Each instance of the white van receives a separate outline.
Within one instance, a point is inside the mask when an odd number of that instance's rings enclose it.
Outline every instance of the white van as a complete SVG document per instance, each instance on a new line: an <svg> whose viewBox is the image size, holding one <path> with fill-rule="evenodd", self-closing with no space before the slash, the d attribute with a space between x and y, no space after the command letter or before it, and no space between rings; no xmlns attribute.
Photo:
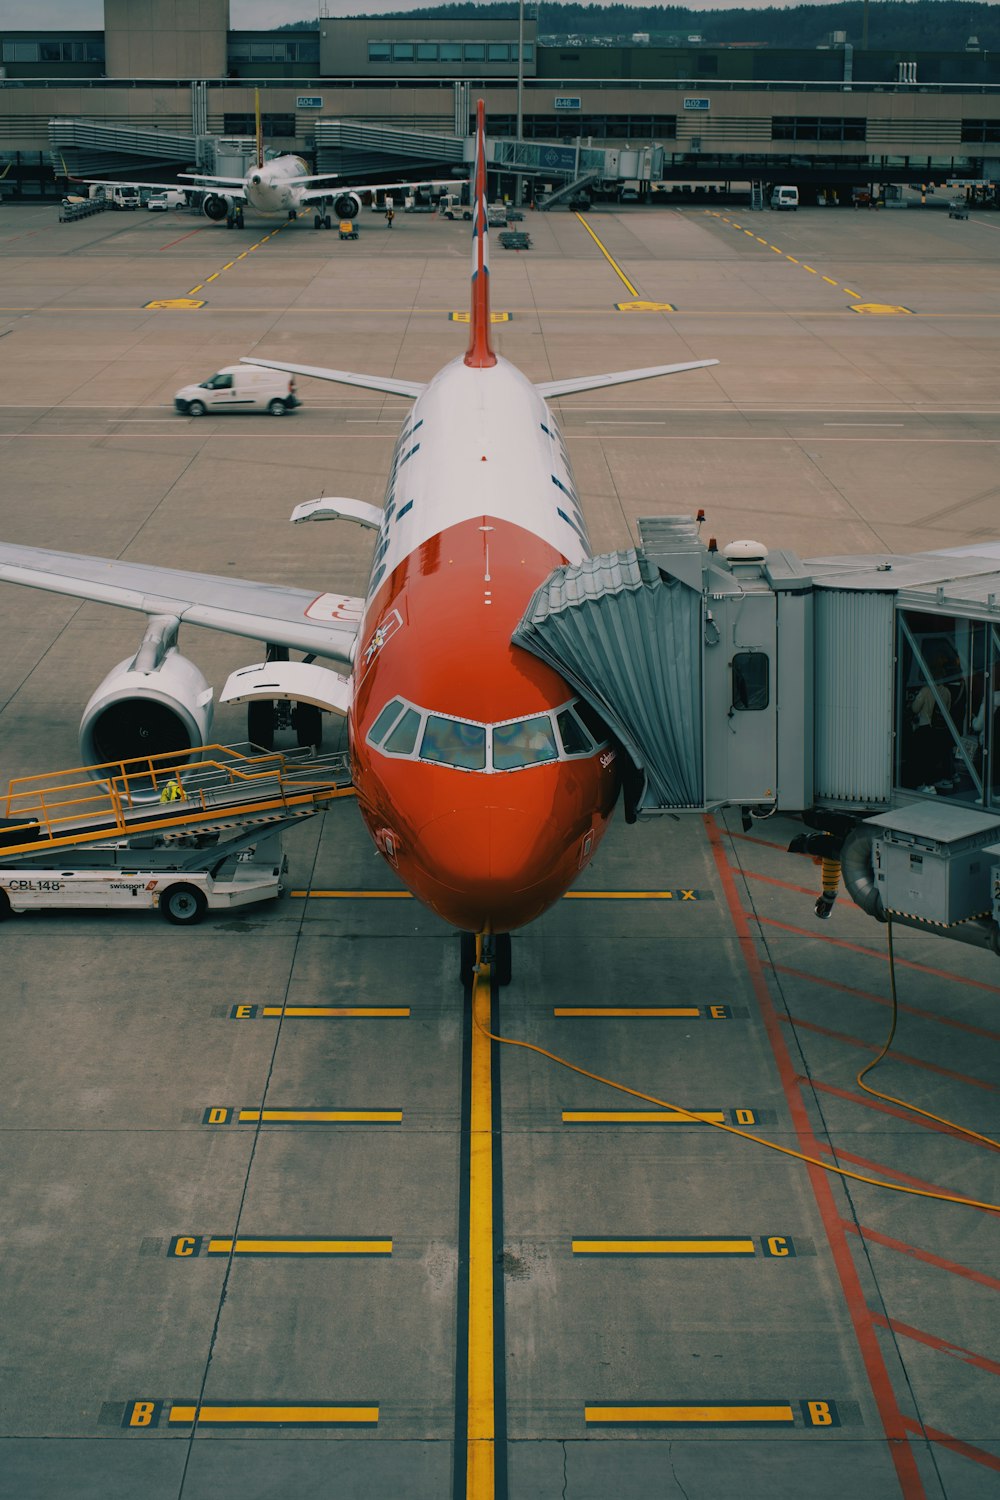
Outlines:
<svg viewBox="0 0 1000 1500"><path fill-rule="evenodd" d="M797 186L775 186L772 191L770 199L770 209L775 210L789 210L796 211L799 204L799 196Z"/></svg>
<svg viewBox="0 0 1000 1500"><path fill-rule="evenodd" d="M175 408L179 413L199 418L208 411L267 411L274 416L281 416L299 405L294 377L285 372L241 364L224 368L200 384L186 386L177 392L174 399Z"/></svg>
<svg viewBox="0 0 1000 1500"><path fill-rule="evenodd" d="M147 200L146 207L148 211L164 211L172 208L179 209L184 207L186 203L186 193L181 189L173 189L169 188L151 194Z"/></svg>

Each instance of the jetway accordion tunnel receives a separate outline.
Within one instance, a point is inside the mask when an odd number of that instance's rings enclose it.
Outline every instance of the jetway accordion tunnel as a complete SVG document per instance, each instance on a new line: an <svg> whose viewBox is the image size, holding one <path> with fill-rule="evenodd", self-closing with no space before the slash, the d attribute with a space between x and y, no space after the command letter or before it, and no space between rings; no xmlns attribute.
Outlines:
<svg viewBox="0 0 1000 1500"><path fill-rule="evenodd" d="M823 837L823 853L842 860L846 889L865 912L1000 951L1000 543L955 552L800 559L791 552L740 540L719 551L688 515L640 519L640 546L555 570L535 593L513 636L515 643L552 665L605 720L627 764L624 781L627 820L737 806L747 820L776 812L794 814Z"/></svg>

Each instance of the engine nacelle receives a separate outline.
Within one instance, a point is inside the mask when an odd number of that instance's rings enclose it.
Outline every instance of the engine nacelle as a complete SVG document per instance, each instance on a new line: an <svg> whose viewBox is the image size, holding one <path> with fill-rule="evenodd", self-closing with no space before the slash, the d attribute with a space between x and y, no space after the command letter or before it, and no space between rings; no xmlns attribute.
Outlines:
<svg viewBox="0 0 1000 1500"><path fill-rule="evenodd" d="M80 748L85 766L151 755L176 753L181 760L191 759L190 752L208 742L213 716L213 691L198 667L171 646L153 670L136 670L136 657L127 658L112 669L87 703L80 726Z"/></svg>
<svg viewBox="0 0 1000 1500"><path fill-rule="evenodd" d="M233 212L232 201L227 197L213 192L205 196L202 205L203 213L214 222L218 222L230 216Z"/></svg>
<svg viewBox="0 0 1000 1500"><path fill-rule="evenodd" d="M342 220L353 220L359 216L362 206L361 198L354 192L340 192L333 200L333 208L337 217Z"/></svg>

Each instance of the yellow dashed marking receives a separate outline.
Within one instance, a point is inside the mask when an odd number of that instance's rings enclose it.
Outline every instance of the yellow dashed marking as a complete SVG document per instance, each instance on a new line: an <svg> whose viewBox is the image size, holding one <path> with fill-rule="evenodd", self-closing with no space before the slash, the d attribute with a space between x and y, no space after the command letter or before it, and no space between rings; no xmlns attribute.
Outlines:
<svg viewBox="0 0 1000 1500"><path fill-rule="evenodd" d="M617 310L623 312L644 312L655 311L659 312L676 311L675 305L645 300L635 300L637 301L614 304Z"/></svg>
<svg viewBox="0 0 1000 1500"><path fill-rule="evenodd" d="M188 298L154 300L144 305L144 310L192 310L200 308L205 305L204 301Z"/></svg>
<svg viewBox="0 0 1000 1500"><path fill-rule="evenodd" d="M237 260L245 258L248 252L244 251L237 256Z"/></svg>
<svg viewBox="0 0 1000 1500"><path fill-rule="evenodd" d="M790 261L795 264L801 264L794 256L788 255L786 257Z"/></svg>
<svg viewBox="0 0 1000 1500"><path fill-rule="evenodd" d="M746 235L752 238L754 238L753 231L745 228L742 232Z"/></svg>
<svg viewBox="0 0 1000 1500"><path fill-rule="evenodd" d="M875 303L863 304L864 303L852 305L851 310L859 314L876 316L913 315L912 310L904 306Z"/></svg>
<svg viewBox="0 0 1000 1500"><path fill-rule="evenodd" d="M226 270L231 268L235 265L235 261L231 261L223 266L222 270Z"/></svg>
<svg viewBox="0 0 1000 1500"><path fill-rule="evenodd" d="M810 266L806 265L802 263L804 269L811 274L819 274L815 269Z"/></svg>
<svg viewBox="0 0 1000 1500"><path fill-rule="evenodd" d="M221 274L217 272L212 274L206 278L206 284L207 284L213 281Z"/></svg>
<svg viewBox="0 0 1000 1500"><path fill-rule="evenodd" d="M848 288L845 285L842 289L850 296L859 297L861 294Z"/></svg>
<svg viewBox="0 0 1000 1500"><path fill-rule="evenodd" d="M198 284L189 291L188 295L190 296L199 291L203 288L203 284Z"/></svg>
<svg viewBox="0 0 1000 1500"><path fill-rule="evenodd" d="M822 278L824 281L833 286L837 286L839 285L834 279L827 276L823 274Z"/></svg>
<svg viewBox="0 0 1000 1500"><path fill-rule="evenodd" d="M780 255L784 253L780 251L780 249L772 244L769 248L774 252Z"/></svg>
<svg viewBox="0 0 1000 1500"><path fill-rule="evenodd" d="M755 236L758 242L766 246L768 242L763 237Z"/></svg>

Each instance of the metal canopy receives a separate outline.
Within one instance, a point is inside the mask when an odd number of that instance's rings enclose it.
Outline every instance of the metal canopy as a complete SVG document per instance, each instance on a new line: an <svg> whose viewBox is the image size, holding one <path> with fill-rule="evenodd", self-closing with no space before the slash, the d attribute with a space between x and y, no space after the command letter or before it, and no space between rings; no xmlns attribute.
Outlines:
<svg viewBox="0 0 1000 1500"><path fill-rule="evenodd" d="M673 578L665 580L657 566L633 549L596 556L582 565L557 568L535 593L512 639L555 669L603 719L647 780L642 805L647 808L697 808L703 805L701 641L702 603L700 592Z"/></svg>

